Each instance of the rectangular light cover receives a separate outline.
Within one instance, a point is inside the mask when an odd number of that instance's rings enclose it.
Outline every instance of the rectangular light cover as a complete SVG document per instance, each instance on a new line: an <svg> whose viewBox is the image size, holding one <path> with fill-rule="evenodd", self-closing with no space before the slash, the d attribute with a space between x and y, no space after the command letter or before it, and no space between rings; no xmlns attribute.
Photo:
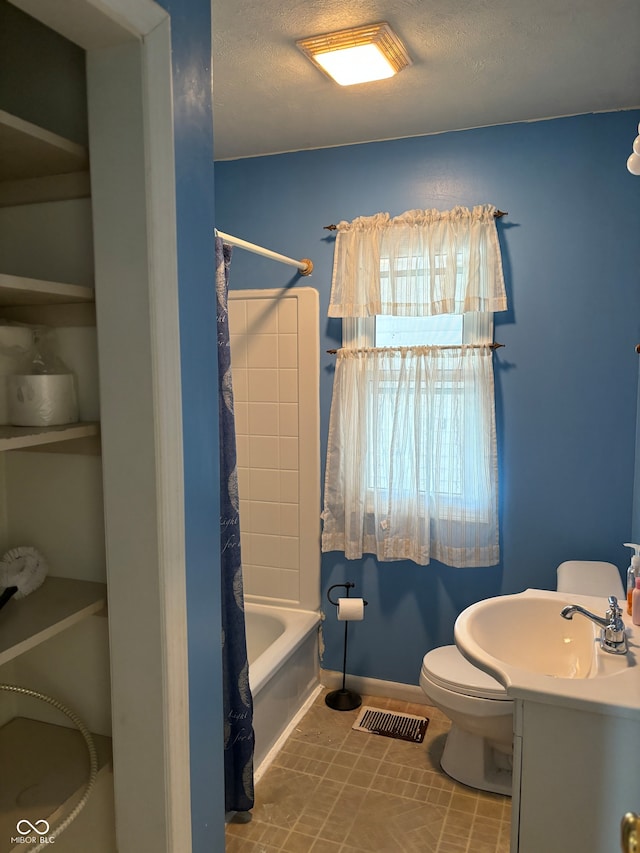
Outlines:
<svg viewBox="0 0 640 853"><path fill-rule="evenodd" d="M345 30L297 41L297 45L312 62L329 76L341 85L349 85L388 78L409 65L411 61L403 45L387 23L379 23L349 30Z"/></svg>

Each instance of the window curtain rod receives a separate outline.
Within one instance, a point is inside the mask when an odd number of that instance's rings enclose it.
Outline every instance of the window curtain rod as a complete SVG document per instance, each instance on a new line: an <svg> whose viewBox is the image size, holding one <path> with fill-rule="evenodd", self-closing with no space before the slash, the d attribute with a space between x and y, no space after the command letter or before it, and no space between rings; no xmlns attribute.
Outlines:
<svg viewBox="0 0 640 853"><path fill-rule="evenodd" d="M443 345L423 345L427 348L441 350L467 348L481 348L485 346L492 350L505 347L505 345L497 342L493 342L489 344ZM392 346L390 347L377 348L380 349L384 349L393 351L401 349L403 347ZM334 355L339 351L336 349L330 349L325 353ZM363 351L360 347L354 351Z"/></svg>
<svg viewBox="0 0 640 853"><path fill-rule="evenodd" d="M228 234L215 228L215 234L225 242L231 245L288 265L296 267L304 277L312 274L313 268L312 260L305 258L301 260L296 260Z"/></svg>
<svg viewBox="0 0 640 853"><path fill-rule="evenodd" d="M496 219L508 215L508 212L499 210L495 210L494 216ZM331 224L323 227L323 230L335 231L339 227L335 224Z"/></svg>

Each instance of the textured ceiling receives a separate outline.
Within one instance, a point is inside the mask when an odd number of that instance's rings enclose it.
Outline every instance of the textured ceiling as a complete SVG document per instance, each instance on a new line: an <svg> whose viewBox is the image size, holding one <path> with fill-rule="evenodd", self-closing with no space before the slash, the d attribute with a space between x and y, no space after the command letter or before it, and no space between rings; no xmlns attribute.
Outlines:
<svg viewBox="0 0 640 853"><path fill-rule="evenodd" d="M216 0L212 3L215 152L217 160L386 139L527 120L636 107L640 105L640 0L355 0L340 4L326 0ZM342 88L322 75L296 48L296 39L378 21L388 21L406 45L414 64L390 80Z"/></svg>

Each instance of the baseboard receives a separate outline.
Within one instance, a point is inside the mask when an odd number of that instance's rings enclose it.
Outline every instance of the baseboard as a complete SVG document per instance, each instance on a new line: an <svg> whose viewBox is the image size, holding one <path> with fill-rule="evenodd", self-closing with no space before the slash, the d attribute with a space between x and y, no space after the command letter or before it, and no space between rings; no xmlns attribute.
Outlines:
<svg viewBox="0 0 640 853"><path fill-rule="evenodd" d="M425 694L419 685L412 685L347 674L345 684L347 688L363 695L387 697L418 704L429 704ZM323 686L332 689L338 689L342 687L343 674L340 672L320 669L320 681Z"/></svg>

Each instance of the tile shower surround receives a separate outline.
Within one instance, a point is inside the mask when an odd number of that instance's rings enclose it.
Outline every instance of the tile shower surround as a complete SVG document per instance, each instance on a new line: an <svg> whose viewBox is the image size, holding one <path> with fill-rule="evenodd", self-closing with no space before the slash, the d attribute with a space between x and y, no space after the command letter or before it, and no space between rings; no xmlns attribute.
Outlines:
<svg viewBox="0 0 640 853"><path fill-rule="evenodd" d="M511 798L472 789L451 780L440 770L439 761L450 722L434 707L391 699L363 696L363 704L388 710L428 716L430 721L423 744L415 744L351 730L359 711L338 712L330 709L325 704L326 689L316 700L257 784L252 822L245 824L230 823L226 829L226 853L509 853Z"/></svg>
<svg viewBox="0 0 640 853"><path fill-rule="evenodd" d="M319 563L319 409L317 383L312 378L318 375L318 321L317 294L312 288L299 288L292 291L231 291L229 301L229 314L238 460L242 559L246 594L257 600L266 598L311 609L318 608L319 573L314 579L309 567Z"/></svg>

